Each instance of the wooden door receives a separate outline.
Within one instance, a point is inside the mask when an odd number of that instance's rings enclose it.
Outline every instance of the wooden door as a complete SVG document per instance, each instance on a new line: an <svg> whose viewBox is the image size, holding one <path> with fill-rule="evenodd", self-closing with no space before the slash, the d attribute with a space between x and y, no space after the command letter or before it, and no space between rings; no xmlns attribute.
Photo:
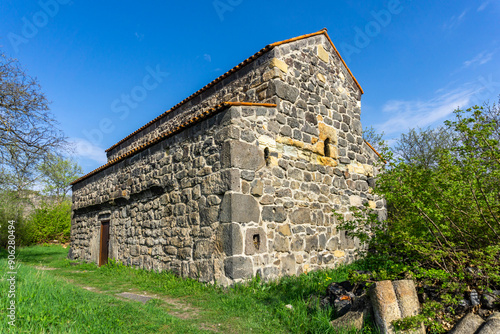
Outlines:
<svg viewBox="0 0 500 334"><path fill-rule="evenodd" d="M103 221L102 223L101 221L100 242L99 267L100 266L107 264L108 260L109 242L109 221Z"/></svg>

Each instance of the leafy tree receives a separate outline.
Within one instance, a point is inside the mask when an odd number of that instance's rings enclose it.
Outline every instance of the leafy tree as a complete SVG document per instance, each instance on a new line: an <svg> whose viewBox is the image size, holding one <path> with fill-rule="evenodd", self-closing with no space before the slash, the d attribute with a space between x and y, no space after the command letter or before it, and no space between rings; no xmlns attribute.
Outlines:
<svg viewBox="0 0 500 334"><path fill-rule="evenodd" d="M440 151L450 149L454 144L456 134L452 130L445 126L441 126L433 129L429 128L424 129L418 128L410 129L407 133L403 133L397 142L393 149L394 155L401 158L408 164L418 164L428 168L436 165L438 161Z"/></svg>
<svg viewBox="0 0 500 334"><path fill-rule="evenodd" d="M6 228L8 221L14 220L16 228L16 239L19 245L56 238L66 240L69 234L71 202L64 200L69 182L81 173L81 169L74 163L63 159L58 154L69 148L64 134L58 129L58 125L49 110L49 103L36 78L30 77L15 59L8 58L0 52L0 246L5 246L7 238ZM29 202L35 197L38 203L41 198L32 188L41 180L45 182L47 194L58 196L58 202L42 200L41 208Z"/></svg>
<svg viewBox="0 0 500 334"><path fill-rule="evenodd" d="M454 309L461 299L465 298L464 293L473 289L480 291L500 287L500 115L498 105L481 107L475 106L466 110L455 110L454 118L445 122L445 126L436 130L412 130L402 137L407 156L400 155L395 159L389 154L387 167L384 173L379 174L375 191L386 198L388 209L388 219L383 222L377 222L376 217L368 208L363 212L355 214L356 221L343 222L339 228L348 230L350 235L358 237L363 241L370 235L369 248L365 261L372 264L374 269L373 279L416 278L421 286L431 286L440 298L423 306L432 327L438 317L447 321L446 313ZM436 333L444 330L435 326Z"/></svg>
<svg viewBox="0 0 500 334"><path fill-rule="evenodd" d="M469 252L491 246L500 245L500 191L498 186L500 178L500 157L499 140L495 138L499 124L487 116L483 108L476 106L465 111L456 109L454 120L446 121L447 128L446 132L451 132L455 139L452 145L445 145L440 141L433 141L437 147L433 147L419 155L417 150L416 157L404 158L391 163L390 170L380 175L378 191L384 195L390 206L389 228L399 233L400 240L410 247L414 247L413 251L428 256L438 266L444 269L451 265L461 263L459 252ZM442 257L437 255L436 251L443 251ZM429 162L433 162L431 169Z"/></svg>
<svg viewBox="0 0 500 334"><path fill-rule="evenodd" d="M76 163L70 160L54 155L49 155L47 159L39 166L39 171L41 172L44 185L45 183L44 192L48 195L55 196L60 201L64 199L71 188L70 183L83 174L82 168Z"/></svg>

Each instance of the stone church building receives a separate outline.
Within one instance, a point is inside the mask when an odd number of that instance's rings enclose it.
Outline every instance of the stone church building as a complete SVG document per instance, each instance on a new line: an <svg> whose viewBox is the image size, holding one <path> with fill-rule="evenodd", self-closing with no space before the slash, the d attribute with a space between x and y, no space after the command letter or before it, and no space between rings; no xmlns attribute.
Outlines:
<svg viewBox="0 0 500 334"><path fill-rule="evenodd" d="M131 266L153 270L170 270L181 276L227 285L258 275L265 279L298 274L319 268L331 268L354 259L359 242L349 238L337 227L336 212L350 218L350 207L367 204L385 216L384 201L372 194L377 154L362 138L360 115L362 89L342 59L324 28L314 33L270 44L106 150L108 159L106 164L73 182L73 198L70 258L102 264L113 258Z"/></svg>

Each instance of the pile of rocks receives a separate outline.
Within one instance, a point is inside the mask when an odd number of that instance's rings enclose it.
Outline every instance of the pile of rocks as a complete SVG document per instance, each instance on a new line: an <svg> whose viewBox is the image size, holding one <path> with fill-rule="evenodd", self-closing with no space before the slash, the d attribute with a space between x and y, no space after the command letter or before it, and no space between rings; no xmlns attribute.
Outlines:
<svg viewBox="0 0 500 334"><path fill-rule="evenodd" d="M368 290L365 283L352 284L348 281L337 283L332 283L327 287L325 295L318 300L321 307L331 307L335 309L337 318L331 322L332 327L339 329L362 329L366 318L370 315L382 334L396 332L392 321L416 315L420 312L420 301L431 298L432 292L424 288L418 295L413 280L387 281L374 282ZM460 310L456 309L461 316L450 333L459 334L479 334L500 333L500 312L495 312L495 308L500 310L499 298L500 290L480 295L475 291L471 291L469 298L462 301ZM403 333L426 334L425 326L421 324L416 328Z"/></svg>
<svg viewBox="0 0 500 334"><path fill-rule="evenodd" d="M381 333L396 333L392 321L419 314L420 304L413 280L401 280L399 281L382 281L374 283L367 291L365 284L361 284L353 285L348 282L332 283L327 287L327 296L323 301L323 305L327 302L335 308L338 317L330 323L335 328L342 328L347 329L351 328L362 329L365 320L370 313ZM419 328L410 332L413 333L420 333L425 334L425 329L422 323Z"/></svg>

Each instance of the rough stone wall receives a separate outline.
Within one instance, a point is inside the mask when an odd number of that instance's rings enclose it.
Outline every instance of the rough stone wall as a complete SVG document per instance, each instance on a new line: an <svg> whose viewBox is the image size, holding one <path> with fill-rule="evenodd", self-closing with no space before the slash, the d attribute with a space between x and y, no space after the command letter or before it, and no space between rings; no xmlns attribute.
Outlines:
<svg viewBox="0 0 500 334"><path fill-rule="evenodd" d="M355 251L361 247L358 241L346 237L345 232L337 229L337 222L333 212L342 213L348 220L351 216L350 206L360 207L365 203L385 214L384 201L370 193L376 171L371 164L355 161L344 164L340 162L335 128L316 125L320 129L317 137L299 129L306 139L291 139L280 133L288 119L294 121L301 118L305 124L305 117L287 116L280 109L239 107L234 109L242 116L232 119L230 130L234 139L226 143L231 147L228 151L232 162L226 166L238 169L241 182L241 194L231 192L224 194L223 203L234 203L229 211L234 215L229 219L220 219L233 246L225 252L227 265L241 267L236 273L226 272L229 279L238 281L257 274L266 279L275 278L282 275L293 275L320 268L332 268L341 263L348 263L355 259ZM371 149L364 145L359 154L372 163ZM329 135L332 142L329 155L324 155L324 141ZM248 157L261 155L261 160L254 159L249 164ZM295 128L301 129L304 125Z"/></svg>
<svg viewBox="0 0 500 334"><path fill-rule="evenodd" d="M366 203L373 209L377 209L381 218L385 218L385 205L383 200L371 194L377 170L373 167L376 161L374 153L363 141L360 117L360 92L324 35L279 46L275 54L276 58L271 60L272 68L271 79L268 84L267 97L272 99L278 106L275 115L252 109L242 109L242 116L236 124L240 131L240 140L269 151L267 166L255 172L241 173L243 193L255 195L260 204L262 222L259 226L250 224L243 233L246 242L257 229L262 229L268 241L267 250L269 257L254 254L251 248L245 255L253 257L254 273L258 272L265 277L286 274L297 274L310 269L335 266L340 263L351 262L359 245L358 241L346 238L345 231L337 230L333 211L344 214L347 219L352 218L350 206L359 207Z"/></svg>
<svg viewBox="0 0 500 334"><path fill-rule="evenodd" d="M379 211L381 219L385 216L384 201L371 193L377 171L373 166L377 155L363 142L360 118L360 91L323 34L314 37L278 46L253 65L256 72L246 71L228 82L234 83L197 98L155 125L133 137L111 152L113 158L167 130L165 121L174 118L173 124L178 125L184 118L203 111L202 106L211 107L222 100L254 101L276 103L278 107L232 107L186 130L75 185L73 190L74 208L72 227L72 257L98 262L100 220L110 216L111 241L110 256L132 265L149 269L168 270L204 281L229 284L257 275L269 279L353 261L359 242L346 237L344 231L339 231L333 211L343 214L348 220L351 216L350 207L366 204Z"/></svg>
<svg viewBox="0 0 500 334"><path fill-rule="evenodd" d="M196 278L202 281L212 282L221 276L221 239L216 236L220 230L218 216L223 195L230 190L239 191L239 180L230 170L221 168L221 146L228 136L225 124L231 116L231 109L222 112L188 129L73 186L73 211L71 237L71 258L98 262L100 223L103 219L110 219L110 256L127 264L146 269L171 270L182 276Z"/></svg>

